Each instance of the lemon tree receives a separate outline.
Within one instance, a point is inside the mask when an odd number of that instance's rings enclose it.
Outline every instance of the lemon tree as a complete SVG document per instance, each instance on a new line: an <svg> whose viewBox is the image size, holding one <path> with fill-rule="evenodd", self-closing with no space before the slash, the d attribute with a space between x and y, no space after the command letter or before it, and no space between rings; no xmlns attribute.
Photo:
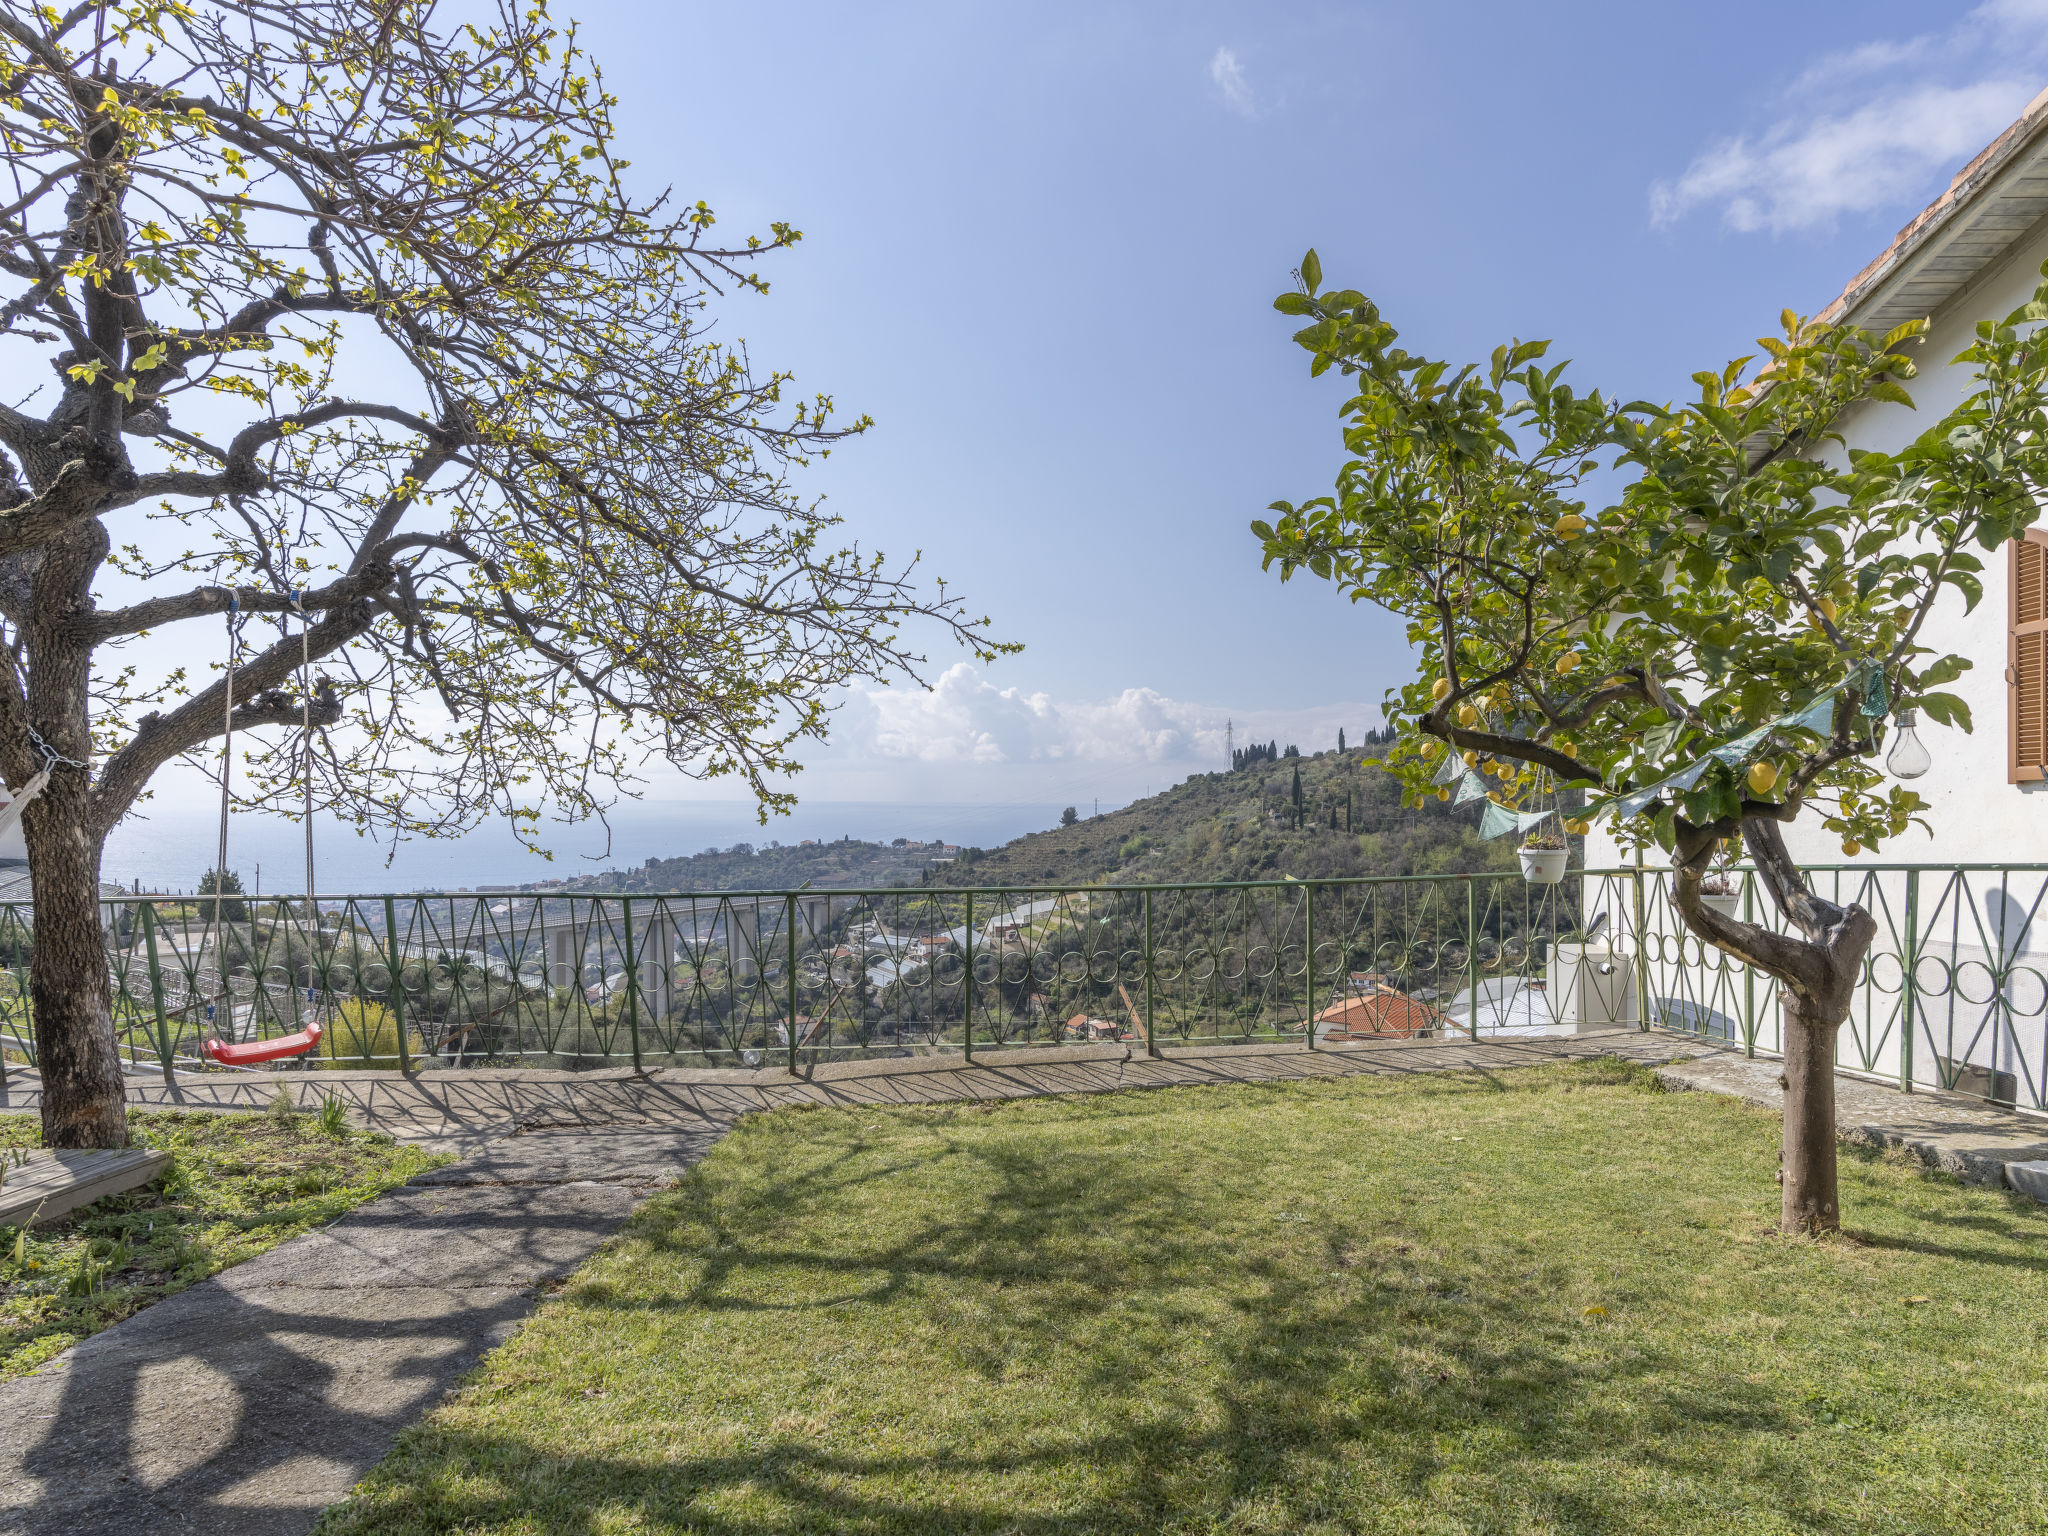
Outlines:
<svg viewBox="0 0 2048 1536"><path fill-rule="evenodd" d="M1542 781L1577 786L1622 839L1672 856L1676 908L1701 937L1784 982L1789 1090L1785 1226L1798 1231L1837 1226L1831 1117L1833 1042L1876 925L1864 910L1821 899L1788 853L1781 827L1803 815L1818 818L1854 855L1912 826L1923 802L1876 767L1894 711L1912 706L1940 725L1970 729L1966 704L1944 688L1972 664L1923 643L1937 603L1977 604L1984 557L2032 523L2047 462L2048 282L2018 312L1979 324L1973 345L1955 360L1974 374L1970 396L1895 454L1848 449L1838 430L1847 412L1910 407L1922 321L1879 335L1786 313L1756 353L1693 376L1698 398L1661 405L1578 391L1542 341L1513 341L1463 367L1406 351L1375 303L1354 289L1324 290L1314 252L1274 307L1306 322L1295 336L1317 375L1335 371L1353 392L1341 411L1346 458L1330 494L1274 507L1251 528L1283 581L1305 573L1405 618L1418 674L1386 700L1399 736L1384 758L1412 801L1440 793L1457 757L1493 776L1495 799L1516 806ZM1741 922L1702 905L1698 888L1719 846L1740 838L1790 931Z"/></svg>

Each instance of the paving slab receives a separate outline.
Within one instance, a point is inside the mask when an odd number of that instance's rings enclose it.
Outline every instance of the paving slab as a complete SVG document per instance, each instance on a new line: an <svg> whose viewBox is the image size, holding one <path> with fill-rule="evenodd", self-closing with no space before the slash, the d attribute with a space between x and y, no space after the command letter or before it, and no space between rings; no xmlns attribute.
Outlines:
<svg viewBox="0 0 2048 1536"><path fill-rule="evenodd" d="M1839 1073L1836 1079L1837 1128L1841 1138L1887 1148L1905 1148L1925 1162L1971 1182L2023 1187L2007 1177L2008 1166L2048 1158L2048 1120L2006 1111L1967 1096L1929 1090L1911 1092ZM1669 1086L1730 1094L1775 1111L1783 1110L1782 1064L1774 1058L1749 1058L1728 1050L1656 1068L1657 1076Z"/></svg>
<svg viewBox="0 0 2048 1536"><path fill-rule="evenodd" d="M156 1305L79 1345L33 1375L0 1385L0 1532L201 1532L248 1536L302 1532L386 1453L393 1439L528 1315L548 1286L572 1272L623 1222L647 1186L577 1177L565 1157L556 1182L410 1185ZM589 1156L576 1165L617 1172Z"/></svg>
<svg viewBox="0 0 2048 1536"><path fill-rule="evenodd" d="M387 1452L394 1437L518 1326L536 1304L535 1292L511 1287L404 1287L359 1291L274 1285L251 1291L208 1283L166 1300L69 1351L63 1365L7 1384L0 1394L0 1530L29 1533L204 1532L212 1536L299 1536Z"/></svg>
<svg viewBox="0 0 2048 1536"><path fill-rule="evenodd" d="M2005 1166L2007 1181L2010 1187L2048 1204L2048 1160L2014 1161Z"/></svg>
<svg viewBox="0 0 2048 1536"><path fill-rule="evenodd" d="M731 1124L731 1118L703 1118L682 1128L650 1130L598 1130L572 1135L551 1132L503 1137L459 1161L418 1176L408 1188L493 1187L529 1187L585 1181L634 1189L657 1188L671 1184L704 1155Z"/></svg>
<svg viewBox="0 0 2048 1536"><path fill-rule="evenodd" d="M0 1163L0 1225L13 1226L53 1220L100 1198L140 1187L156 1177L168 1160L168 1153L139 1147L119 1150L34 1150L21 1161Z"/></svg>

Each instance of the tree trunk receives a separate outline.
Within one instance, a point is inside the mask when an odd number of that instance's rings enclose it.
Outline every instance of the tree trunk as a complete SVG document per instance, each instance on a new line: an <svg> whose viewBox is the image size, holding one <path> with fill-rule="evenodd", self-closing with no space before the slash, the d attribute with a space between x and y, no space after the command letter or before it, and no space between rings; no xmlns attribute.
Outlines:
<svg viewBox="0 0 2048 1536"><path fill-rule="evenodd" d="M1811 1235L1839 1230L1834 1066L1840 1021L1824 1022L1815 1008L1787 988L1783 998L1783 1146L1781 1154L1781 1230L1788 1235Z"/></svg>
<svg viewBox="0 0 2048 1536"><path fill-rule="evenodd" d="M25 809L23 827L30 863L34 916L30 993L40 1078L43 1141L50 1148L118 1148L127 1145L125 1089L111 1013L111 991L98 894L100 847L86 828L87 777L77 769L59 766L43 794Z"/></svg>
<svg viewBox="0 0 2048 1536"><path fill-rule="evenodd" d="M127 1145L125 1090L111 1013L111 987L98 898L103 835L92 815L90 769L91 648L74 631L77 620L92 610L91 580L108 550L108 536L100 522L88 521L45 546L31 579L29 614L23 629L29 659L25 714L58 757L44 792L24 809L23 829L30 866L34 918L30 989L42 1090L44 1145L53 1148L117 1148Z"/></svg>

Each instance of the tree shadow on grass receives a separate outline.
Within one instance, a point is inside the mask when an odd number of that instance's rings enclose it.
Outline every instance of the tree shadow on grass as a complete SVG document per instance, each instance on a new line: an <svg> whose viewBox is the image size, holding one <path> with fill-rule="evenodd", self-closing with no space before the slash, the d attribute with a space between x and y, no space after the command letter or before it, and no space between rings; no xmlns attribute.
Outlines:
<svg viewBox="0 0 2048 1536"><path fill-rule="evenodd" d="M898 1425L869 1401L889 1426L851 1444L845 1430L768 1435L760 1446L602 1456L477 1427L467 1414L422 1426L335 1525L341 1531L534 1529L583 1536L635 1517L649 1528L711 1533L776 1531L1061 1533L1226 1528L1316 1530L1464 1528L1465 1515L1511 1528L1597 1532L1714 1528L1674 1490L1709 1482L1775 1527L1848 1532L1798 1456L1732 1454L1731 1447L1784 1440L1804 1423L1782 1389L1700 1367L1697 1354L1642 1331L1587 1338L1604 1324L1570 1317L1551 1293L1414 1243L1406 1209L1359 1221L1309 1217L1300 1244L1258 1243L1188 1169L1082 1154L1063 1140L960 1136L913 1169L897 1158L872 1174L788 1166L757 1182L748 1197L793 1202L749 1219L713 1181L675 1191L635 1224L653 1254L685 1258L675 1290L614 1291L582 1283L564 1297L605 1338L623 1313L808 1312L848 1319L819 1343L860 1342L867 1307L915 1306L910 1322L944 1327L939 1370L994 1384L1059 1368L1072 1411L1008 1424L993 1390L977 1399L990 1418L973 1426ZM842 1194L912 1175L948 1179L942 1201L900 1230L801 1240L804 1189ZM793 1274L806 1300L763 1302ZM748 1371L744 1344L710 1370Z"/></svg>

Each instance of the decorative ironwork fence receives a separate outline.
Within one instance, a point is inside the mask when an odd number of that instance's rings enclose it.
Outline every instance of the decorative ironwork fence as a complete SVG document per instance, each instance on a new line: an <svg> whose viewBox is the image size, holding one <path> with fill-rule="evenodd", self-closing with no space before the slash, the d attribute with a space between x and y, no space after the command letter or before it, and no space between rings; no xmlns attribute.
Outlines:
<svg viewBox="0 0 2048 1536"><path fill-rule="evenodd" d="M1146 1049L1284 1041L1331 1047L1384 1037L1536 1035L1657 1023L1774 1055L1780 1042L1775 983L1702 943L1679 923L1664 870L1574 871L1557 886L1529 885L1514 873L1307 882L964 890L913 888L652 896L477 893L302 899L124 897L104 904L117 1030L135 1070L208 1069L202 1039L259 1040L322 1024L309 1069L755 1065L1120 1039ZM1977 868L1883 866L1815 871L1821 893L1866 905L1880 922L1840 1053L1847 1069L2048 1111L2048 970L2033 931L2048 890L2048 866ZM0 1056L34 1062L27 979L34 923L26 905L0 905ZM1775 915L1750 872L1738 870L1727 903L1752 920Z"/></svg>

